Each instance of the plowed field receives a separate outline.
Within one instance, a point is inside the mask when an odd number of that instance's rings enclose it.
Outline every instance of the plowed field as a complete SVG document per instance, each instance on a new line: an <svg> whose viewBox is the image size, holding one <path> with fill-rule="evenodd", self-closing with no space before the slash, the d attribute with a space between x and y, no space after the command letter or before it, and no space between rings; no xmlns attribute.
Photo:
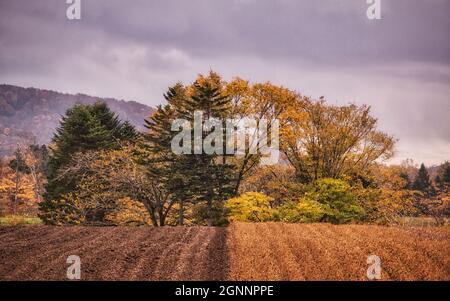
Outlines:
<svg viewBox="0 0 450 301"><path fill-rule="evenodd" d="M86 280L319 280L366 280L367 256L376 255L381 258L382 280L450 280L450 227L410 228L384 227L367 225L348 225L261 223L257 224L235 223L227 228L203 227L54 227L50 226L0 227L0 280L65 280L68 266L66 260L69 255L78 255L81 259L81 279Z"/></svg>

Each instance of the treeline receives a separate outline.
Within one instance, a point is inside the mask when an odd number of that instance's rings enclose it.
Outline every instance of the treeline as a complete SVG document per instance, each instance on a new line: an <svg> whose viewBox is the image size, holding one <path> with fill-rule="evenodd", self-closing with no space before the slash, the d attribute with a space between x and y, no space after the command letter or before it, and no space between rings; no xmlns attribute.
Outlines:
<svg viewBox="0 0 450 301"><path fill-rule="evenodd" d="M44 188L46 181L49 153L48 148L44 145L37 145L32 143L28 140L21 139L12 157L4 158L0 158L0 216L11 215L37 216L37 205L43 200Z"/></svg>
<svg viewBox="0 0 450 301"><path fill-rule="evenodd" d="M159 107L145 122L146 132L140 133L127 122L123 122L103 103L75 106L67 111L52 141L45 170L46 178L44 200L39 204L40 217L48 224L151 224L155 226L200 224L205 225L224 225L231 220L255 221L318 222L346 223L351 222L398 222L398 217L432 213L443 218L449 214L448 195L450 164L446 163L436 181L431 181L424 166L418 171L410 165L388 167L381 163L393 156L396 139L377 129L377 120L370 115L370 107L351 104L345 106L329 105L324 99L314 100L286 88L268 83L253 83L237 78L227 82L212 71L206 76L200 76L190 85L178 83L168 89L164 96L167 104ZM201 138L206 141L216 127L206 126L210 119L238 121L250 117L258 122L267 121L268 135L272 135L275 122L279 123L279 147L281 155L278 165L266 166L260 164L264 157L263 152L251 152L249 146L240 154L195 152L191 154L178 154L173 151L173 138L183 130L173 124L182 119L193 125L196 111L203 111ZM208 142L217 147L227 134L224 126L216 140ZM425 204L423 200L432 198L434 202ZM256 149L263 146L257 142Z"/></svg>

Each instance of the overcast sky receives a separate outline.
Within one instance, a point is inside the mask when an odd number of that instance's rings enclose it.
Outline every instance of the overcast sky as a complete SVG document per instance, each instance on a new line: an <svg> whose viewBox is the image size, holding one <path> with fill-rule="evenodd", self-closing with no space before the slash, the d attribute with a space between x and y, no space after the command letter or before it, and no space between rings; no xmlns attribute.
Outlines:
<svg viewBox="0 0 450 301"><path fill-rule="evenodd" d="M152 105L163 103L163 94L168 86L178 81L191 82L197 74L215 70L228 80L235 76L254 81L268 81L285 86L314 98L324 95L328 102L342 104L352 102L370 104L382 130L389 132L399 139L395 163L407 158L430 165L440 163L450 158L450 0L381 0L381 20L369 20L366 16L367 0L153 0L149 1L81 0L81 20L70 21L66 17L66 0L0 0L0 83L49 89L71 93L84 93L96 96L133 100Z"/></svg>

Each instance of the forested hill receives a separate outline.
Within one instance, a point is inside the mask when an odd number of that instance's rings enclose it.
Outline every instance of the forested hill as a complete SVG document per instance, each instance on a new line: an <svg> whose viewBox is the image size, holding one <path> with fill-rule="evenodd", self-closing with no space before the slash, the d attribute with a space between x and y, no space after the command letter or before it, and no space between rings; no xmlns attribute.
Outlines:
<svg viewBox="0 0 450 301"><path fill-rule="evenodd" d="M34 139L37 144L45 144L49 143L59 123L61 117L67 109L77 103L84 104L91 104L100 100L106 102L111 109L117 113L122 120L128 120L140 130L144 130L143 125L143 121L154 109L139 102L118 100L111 98L102 98L79 94L74 95L61 93L53 91L33 88L25 88L16 86L1 84L0 87L0 155L10 154L15 147L18 141L22 139Z"/></svg>

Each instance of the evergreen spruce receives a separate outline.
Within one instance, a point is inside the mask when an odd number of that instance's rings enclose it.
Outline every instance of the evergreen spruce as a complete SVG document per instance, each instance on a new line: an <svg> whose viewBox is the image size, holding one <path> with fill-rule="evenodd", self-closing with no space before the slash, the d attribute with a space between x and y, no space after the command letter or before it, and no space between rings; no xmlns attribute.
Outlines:
<svg viewBox="0 0 450 301"><path fill-rule="evenodd" d="M222 212L217 215L217 210L221 210L223 201L232 195L234 178L233 173L233 165L225 164L224 155L212 154L186 154L178 155L174 154L171 148L172 138L178 133L171 131L172 122L178 118L185 119L193 125L194 111L203 111L203 123L206 119L213 118L223 119L227 116L230 103L229 99L221 94L220 86L213 76L194 83L189 94L185 87L179 83L169 89L165 95L168 105L158 107L156 112L146 121L146 127L150 130L145 136L146 143L144 148L148 151L147 162L150 172L157 176L164 184L166 188L179 205L179 213L178 224L183 224L184 214L184 208L187 201L200 209L202 218L196 222L212 225L220 223L217 216L223 216ZM203 139L210 133L203 131Z"/></svg>
<svg viewBox="0 0 450 301"><path fill-rule="evenodd" d="M46 191L44 197L44 201L40 203L40 216L47 224L53 224L58 222L55 218L55 212L63 206L62 200L63 196L74 191L79 179L83 175L70 175L66 177L61 177L59 173L61 169L69 164L73 155L79 152L85 152L91 150L96 150L118 148L121 142L135 138L138 134L132 125L127 122L121 123L116 114L110 110L106 104L102 102L98 102L92 105L77 105L67 110L54 136L50 145L51 153L49 157Z"/></svg>
<svg viewBox="0 0 450 301"><path fill-rule="evenodd" d="M435 179L435 182L441 191L447 191L450 186L450 162L446 161L443 165L441 165L439 172Z"/></svg>
<svg viewBox="0 0 450 301"><path fill-rule="evenodd" d="M445 162L442 168L443 169L442 174L442 175L441 179L445 186L446 185L450 185L450 162L446 161L448 162Z"/></svg>
<svg viewBox="0 0 450 301"><path fill-rule="evenodd" d="M185 87L180 82L174 86L169 88L167 93L164 96L168 104L164 106L158 106L156 111L149 118L145 120L145 126L149 130L144 136L145 143L143 144L144 156L141 156L143 163L147 165L149 172L153 177L158 178L164 188L178 205L178 212L177 225L184 225L185 209L186 202L190 199L188 194L187 185L184 175L180 172L181 166L179 162L183 158L173 153L171 147L171 143L172 139L176 133L171 131L172 122L178 117L177 109L186 101L187 96Z"/></svg>
<svg viewBox="0 0 450 301"><path fill-rule="evenodd" d="M413 189L428 193L429 191L430 193L431 186L431 182L429 176L429 175L424 164L422 163L420 167L417 175L413 183Z"/></svg>
<svg viewBox="0 0 450 301"><path fill-rule="evenodd" d="M204 223L210 226L221 222L216 218L222 214L216 212L221 210L223 202L233 194L234 190L234 166L226 163L223 159L225 155L213 154L210 155L203 152L199 154L184 155L183 161L180 161L180 172L184 175L187 180L188 192L192 200L197 206L197 210L204 219ZM203 122L210 118L217 118L222 120L227 117L229 110L230 103L229 99L221 94L220 88L214 80L214 77L200 82L195 82L193 86L193 92L191 96L181 108L180 115L185 119L190 120L193 126L193 117L195 111L203 111ZM203 139L211 132L203 131Z"/></svg>

